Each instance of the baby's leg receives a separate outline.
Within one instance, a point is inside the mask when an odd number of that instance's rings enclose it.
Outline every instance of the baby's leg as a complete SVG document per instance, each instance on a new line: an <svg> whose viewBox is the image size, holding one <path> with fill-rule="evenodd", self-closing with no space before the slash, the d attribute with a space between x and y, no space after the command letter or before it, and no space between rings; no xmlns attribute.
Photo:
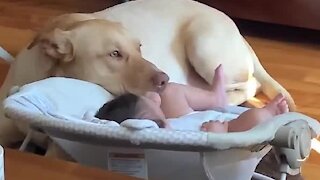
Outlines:
<svg viewBox="0 0 320 180"><path fill-rule="evenodd" d="M286 101L284 96L281 94L279 94L268 104L263 108L259 108L251 109L241 114L238 118L234 120L229 122L229 132L237 132L249 130L257 125L262 123L268 120L277 115L285 113L289 111L288 109L288 105Z"/></svg>
<svg viewBox="0 0 320 180"><path fill-rule="evenodd" d="M226 107L227 101L223 71L222 67L220 66L215 70L215 74L212 85L212 89L210 91L190 86L173 83L169 83L165 89L160 95L162 100L161 107L165 115L170 118L179 116L184 115L194 110L199 111L203 110L216 109L222 109Z"/></svg>

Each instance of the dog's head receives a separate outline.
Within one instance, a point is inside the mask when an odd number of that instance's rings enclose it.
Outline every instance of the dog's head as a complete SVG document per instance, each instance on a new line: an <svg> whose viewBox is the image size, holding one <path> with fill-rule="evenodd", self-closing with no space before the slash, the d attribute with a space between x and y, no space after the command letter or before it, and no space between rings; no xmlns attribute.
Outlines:
<svg viewBox="0 0 320 180"><path fill-rule="evenodd" d="M140 41L132 37L119 23L112 22L105 20L91 19L74 22L69 26L61 28L54 27L49 28L38 34L28 48L38 45L44 53L52 59L56 64L52 72L52 76L61 76L75 78L99 84L112 93L118 95L127 92L140 94L149 91L159 91L163 89L170 78L165 73L161 71L154 65L143 58L140 51Z"/></svg>

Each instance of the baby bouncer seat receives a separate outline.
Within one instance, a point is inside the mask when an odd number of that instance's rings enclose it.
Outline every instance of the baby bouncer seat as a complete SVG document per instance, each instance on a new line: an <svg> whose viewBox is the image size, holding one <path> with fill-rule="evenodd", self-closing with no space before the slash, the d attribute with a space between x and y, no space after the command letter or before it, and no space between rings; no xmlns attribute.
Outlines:
<svg viewBox="0 0 320 180"><path fill-rule="evenodd" d="M5 113L7 117L19 123L28 123L30 130L28 136L36 131L40 131L48 135L79 163L100 167L146 179L158 180L183 180L200 180L205 179L228 180L242 180L254 178L261 179L272 179L254 172L257 165L264 155L273 147L280 152L283 165L279 170L283 173L282 180L286 174L296 174L300 171L301 163L309 155L311 148L311 140L320 134L320 125L318 121L300 113L290 112L278 116L245 132L227 133L218 134L191 130L183 127L174 127L170 130L158 128L152 121L145 120L138 124L133 120L127 120L120 124L114 122L92 118L95 111L107 101L112 99L112 95L99 86L88 82L74 79L56 77L38 81L19 87L15 87L15 93L11 94L4 102ZM243 107L231 106L227 108L229 113L239 114L248 109ZM27 136L24 145L29 140Z"/></svg>
<svg viewBox="0 0 320 180"><path fill-rule="evenodd" d="M218 134L198 131L176 126L172 130L158 128L152 121L145 120L141 123L132 123L137 121L129 120L119 124L109 121L102 121L92 118L92 114L107 101L113 98L107 91L94 84L78 80L65 78L48 78L18 87L14 87L12 93L4 102L4 110L7 117L20 125L25 123L29 128L29 132L21 148L25 147L33 133L39 131L48 135L79 163L105 168L150 180L203 180L207 179L226 180L245 180L253 177L260 178L267 178L253 172L263 156L269 151L272 146L280 152L283 165L280 170L283 174L283 180L286 173L293 174L298 173L302 162L309 154L311 139L317 137L320 132L320 125L316 120L299 113L291 112L277 116L265 123L261 124L250 130L243 132ZM138 34L145 28L146 24L155 29L149 30L151 36L157 36L153 30L164 27L170 31L171 21L156 26L152 25L155 19L143 19L149 23L136 24L130 17L134 15L126 8L130 8L131 12L140 12L147 17L158 17L154 10L146 11L138 6L128 4L109 11L102 11L94 14L116 20L123 18L122 24L128 18L127 25L133 22L129 29ZM231 105L228 109L229 113L239 114L248 109ZM22 82L39 78L39 72L28 72L29 77L20 77ZM41 64L39 52L35 50L27 59L40 59L33 62ZM165 2L161 8L156 4L142 7L153 7L161 10L168 7ZM213 10L208 8L201 8L197 4L193 10L199 7L197 12ZM191 6L183 6L179 4L177 9L185 7L185 11L189 12ZM152 43L154 39L145 38L140 40ZM166 42L170 40L168 36L162 45L167 46ZM28 71L24 66L17 71ZM239 38L238 34L234 33L235 40ZM217 20L221 19L224 23L225 18L213 18ZM172 15L177 15L176 11L172 11ZM160 33L162 39L167 36ZM149 57L145 59L159 59ZM151 1L154 3L163 1ZM119 18L115 15L120 13ZM153 47L150 49L160 49Z"/></svg>

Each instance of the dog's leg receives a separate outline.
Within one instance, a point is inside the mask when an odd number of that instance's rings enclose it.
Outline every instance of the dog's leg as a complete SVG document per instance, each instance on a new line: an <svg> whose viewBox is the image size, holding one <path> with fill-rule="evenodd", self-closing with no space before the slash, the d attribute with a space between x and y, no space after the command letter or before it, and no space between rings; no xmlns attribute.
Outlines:
<svg viewBox="0 0 320 180"><path fill-rule="evenodd" d="M24 134L20 132L16 126L15 125L13 121L5 117L3 105L2 103L3 101L7 96L13 83L13 79L12 81L13 75L13 70L11 67L6 78L4 82L1 87L0 92L0 99L1 103L0 108L0 144L4 146L11 146L9 145L20 141L23 140L24 136Z"/></svg>
<svg viewBox="0 0 320 180"><path fill-rule="evenodd" d="M286 89L280 84L271 77L264 68L260 62L258 58L251 47L244 38L244 41L249 51L251 52L254 66L254 75L261 84L261 89L262 91L269 99L273 99L277 94L281 93L285 96L289 106L289 110L292 111L296 111L296 106L294 101L292 97Z"/></svg>
<svg viewBox="0 0 320 180"><path fill-rule="evenodd" d="M10 145L20 141L25 137L24 134L22 134L11 120L3 116L3 110L1 107L0 114L0 143L1 145L6 147L10 147Z"/></svg>
<svg viewBox="0 0 320 180"><path fill-rule="evenodd" d="M233 21L227 18L223 19L219 16L220 20L213 16L209 16L205 18L196 18L190 21L190 22L183 31L183 35L185 40L187 56L191 64L195 70L207 83L211 84L214 74L214 70L219 64L223 64L224 67L228 90L229 104L237 105L242 103L254 96L257 86L253 85L252 87L245 85L252 78L253 70L253 63L251 55L243 41L243 39ZM250 93L250 88L252 88L253 93ZM221 21L217 27L217 21Z"/></svg>

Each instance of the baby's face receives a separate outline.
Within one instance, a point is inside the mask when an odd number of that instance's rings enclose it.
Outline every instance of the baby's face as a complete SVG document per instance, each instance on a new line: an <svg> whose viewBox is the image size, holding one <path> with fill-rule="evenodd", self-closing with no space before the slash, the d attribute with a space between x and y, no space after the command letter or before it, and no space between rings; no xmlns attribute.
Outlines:
<svg viewBox="0 0 320 180"><path fill-rule="evenodd" d="M140 98L137 104L137 111L138 113L136 115L137 118L148 119L156 121L163 121L165 120L165 116L163 112L160 107L161 103L161 99L158 93L152 92L148 92L146 95L142 96L140 96Z"/></svg>

